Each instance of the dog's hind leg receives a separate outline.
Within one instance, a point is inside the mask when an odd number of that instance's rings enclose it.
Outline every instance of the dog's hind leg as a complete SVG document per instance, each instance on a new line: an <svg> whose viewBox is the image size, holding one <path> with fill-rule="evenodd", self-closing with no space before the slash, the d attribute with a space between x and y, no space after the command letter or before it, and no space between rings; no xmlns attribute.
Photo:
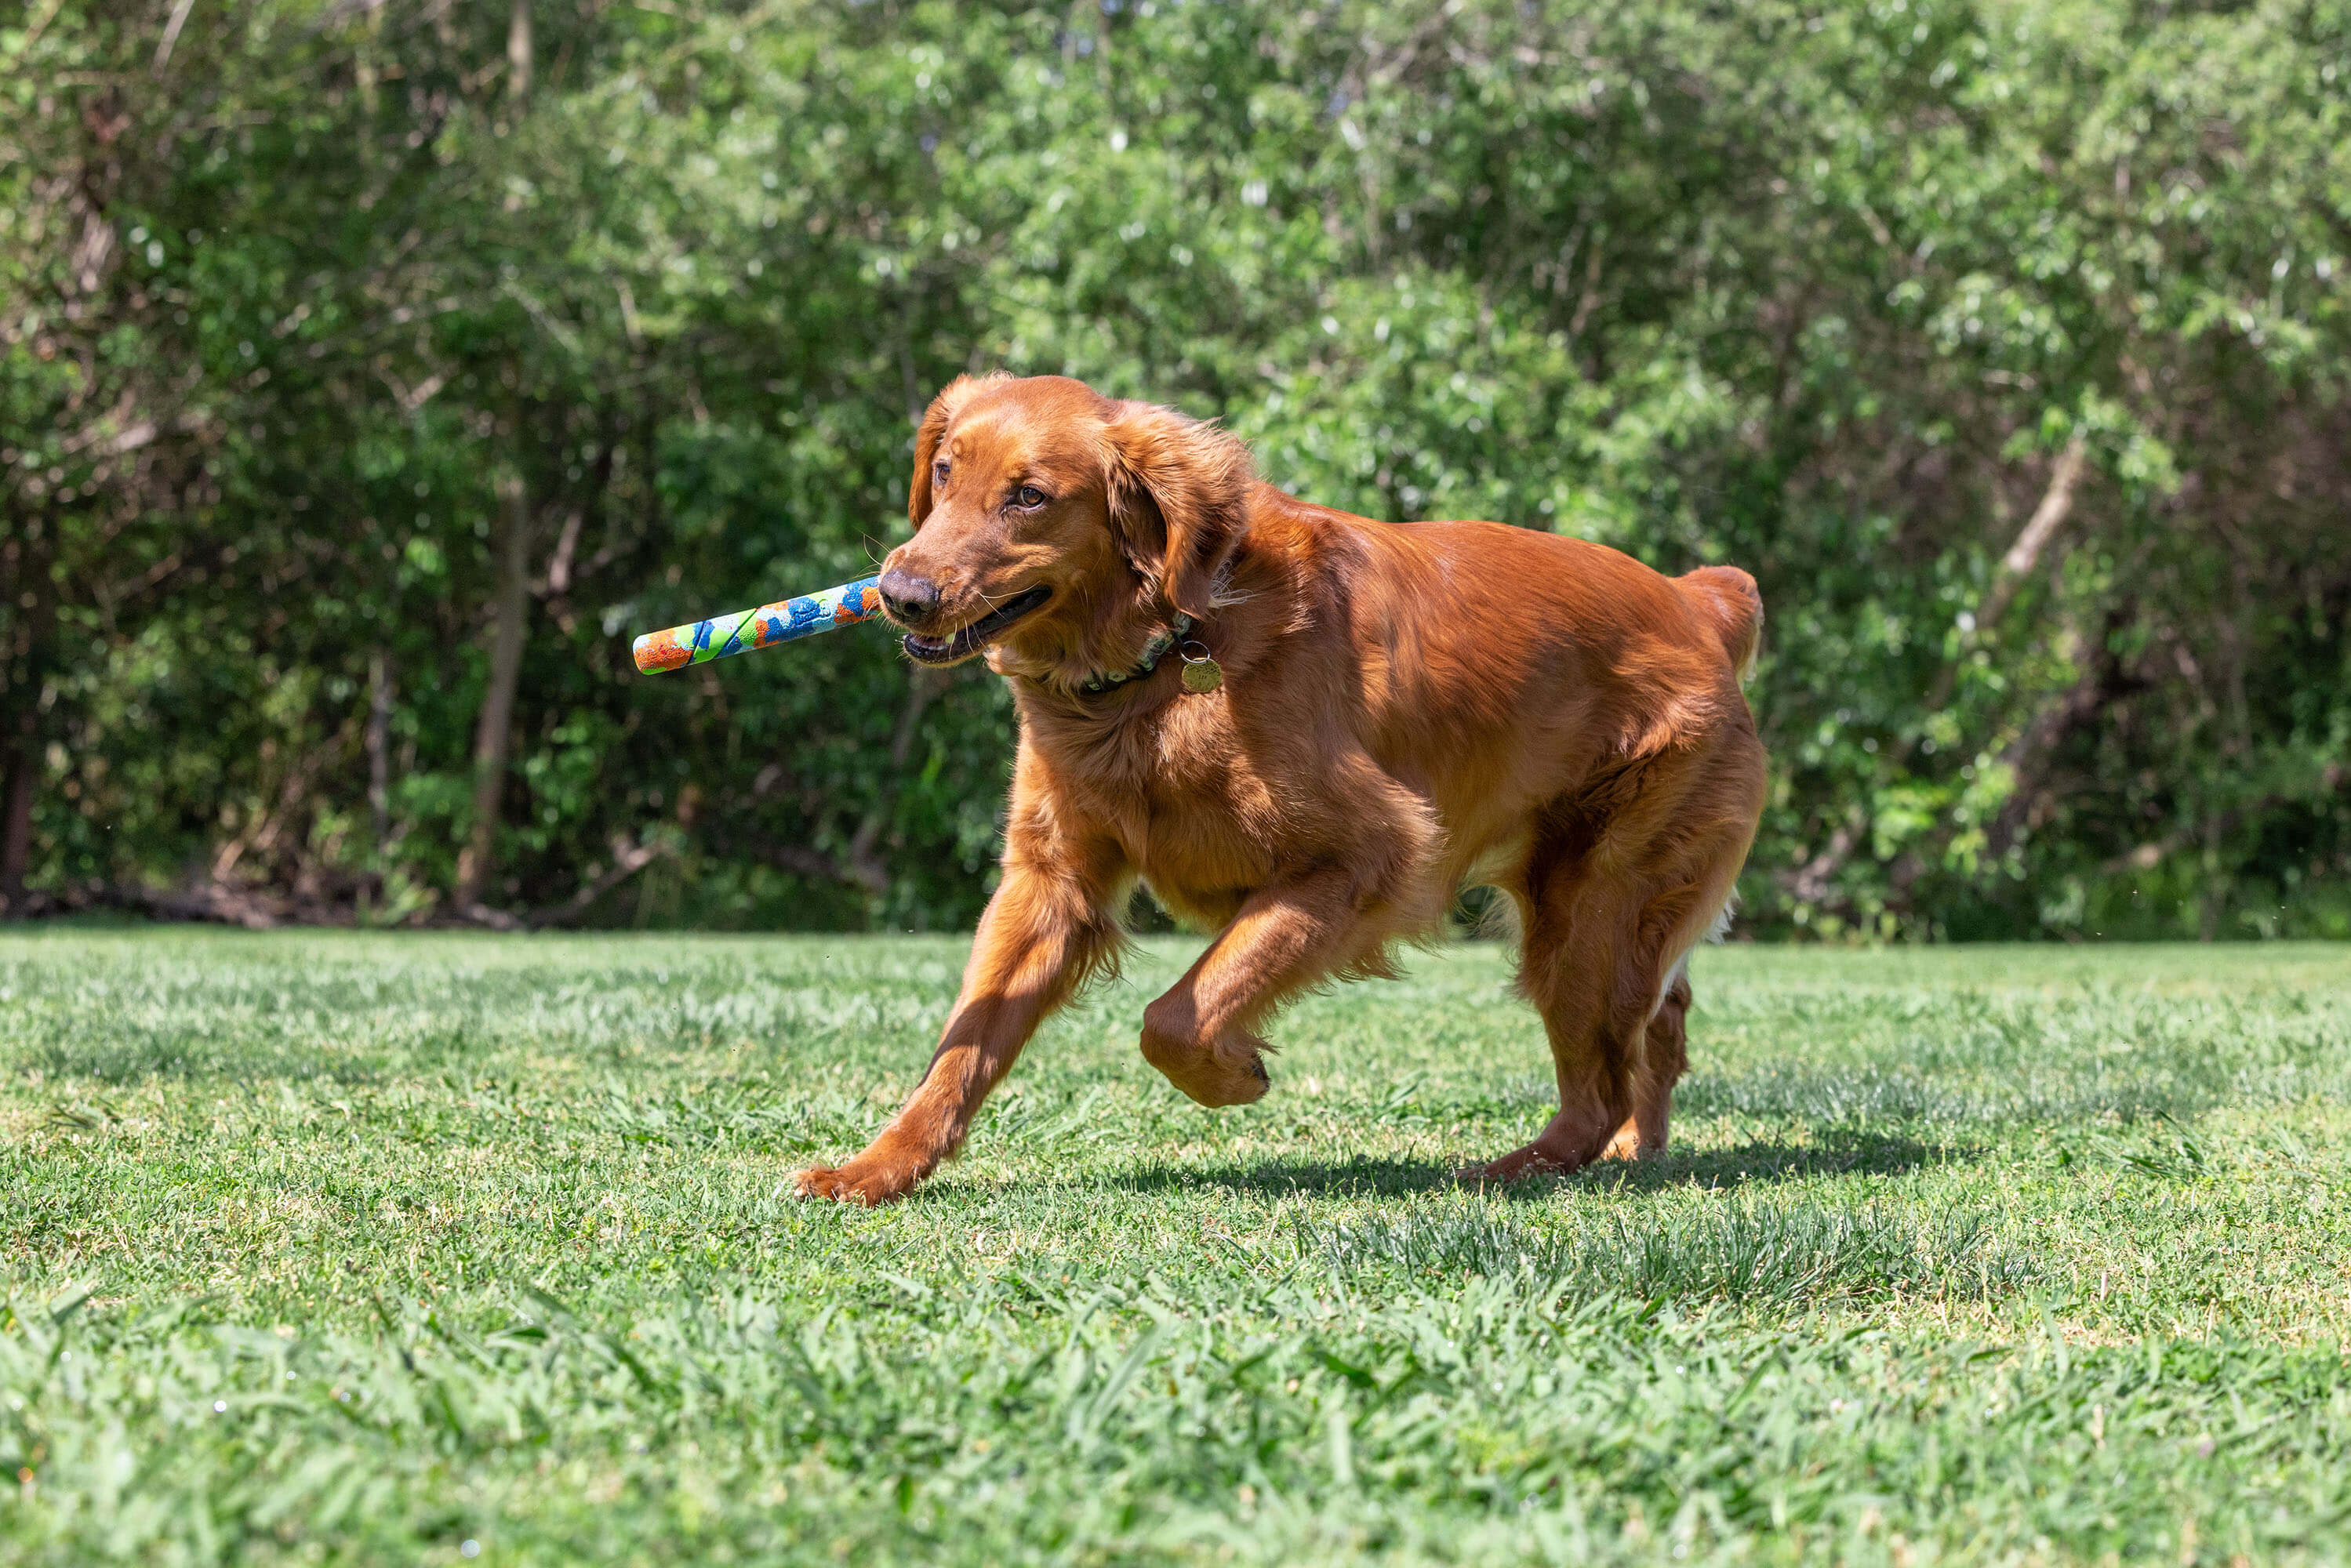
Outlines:
<svg viewBox="0 0 2351 1568"><path fill-rule="evenodd" d="M1559 1083L1562 1109L1533 1141L1500 1159L1461 1174L1468 1179L1509 1179L1538 1172L1573 1170L1610 1150L1652 1154L1665 1147L1672 1090L1686 1063L1687 956L1727 910L1761 815L1765 786L1762 754L1750 733L1736 730L1702 748L1657 758L1557 804L1520 874L1520 901L1526 916L1520 985L1543 1018Z"/></svg>
<svg viewBox="0 0 2351 1568"><path fill-rule="evenodd" d="M1633 1116L1622 1125L1605 1151L1606 1158L1639 1159L1661 1154L1668 1145L1671 1097L1687 1065L1687 1020L1693 996L1688 973L1691 949L1685 949L1671 969L1657 1010L1649 1022L1646 1041L1646 1057L1635 1083ZM1726 895L1703 933L1702 942L1719 942L1729 929L1736 899ZM1718 883L1725 871L1735 879L1739 861L1717 869Z"/></svg>
<svg viewBox="0 0 2351 1568"><path fill-rule="evenodd" d="M1644 1059L1635 1080L1632 1115L1620 1126L1605 1150L1604 1157L1622 1159L1646 1158L1662 1153L1667 1147L1672 1093L1687 1063L1687 1018L1692 997L1686 957L1677 966L1656 1011L1647 1024Z"/></svg>
<svg viewBox="0 0 2351 1568"><path fill-rule="evenodd" d="M1532 1142L1499 1160L1463 1173L1466 1179L1506 1180L1540 1172L1574 1170L1606 1153L1648 1154L1665 1147L1672 1090L1686 1065L1687 956L1728 903L1750 831L1742 821L1717 820L1711 831L1694 834L1688 822L1668 818L1645 834L1606 835L1572 819L1538 844L1524 871L1525 931L1520 985L1543 1018L1559 1085L1562 1109Z"/></svg>
<svg viewBox="0 0 2351 1568"><path fill-rule="evenodd" d="M1598 1157L1634 1112L1636 1090L1646 1062L1646 1032L1666 987L1667 945L1698 890L1687 886L1657 888L1600 871L1587 855L1552 856L1539 845L1532 864L1520 985L1542 1017L1554 1063L1561 1108L1533 1141L1495 1161L1460 1173L1465 1181L1509 1181L1531 1175L1573 1171Z"/></svg>

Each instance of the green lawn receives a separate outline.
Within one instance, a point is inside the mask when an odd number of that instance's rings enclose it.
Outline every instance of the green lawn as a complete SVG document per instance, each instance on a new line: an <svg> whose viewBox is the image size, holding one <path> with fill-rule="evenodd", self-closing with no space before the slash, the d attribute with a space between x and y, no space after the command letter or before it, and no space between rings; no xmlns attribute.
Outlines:
<svg viewBox="0 0 2351 1568"><path fill-rule="evenodd" d="M964 951L956 940L526 938L57 931L0 938L0 1561L716 1562L1890 1562L2345 1563L2351 1546L2351 950L2338 947L1707 951L1698 964L1692 1057L1667 1160L1486 1195L1450 1187L1447 1171L1523 1141L1551 1109L1549 1063L1497 949L1468 945L1415 957L1408 977L1307 999L1275 1028L1274 1092L1246 1111L1199 1111L1135 1054L1139 1010L1192 946L1147 943L1128 975L1049 1027L980 1122L966 1158L903 1206L869 1213L792 1201L788 1172L856 1149L925 1061Z"/></svg>

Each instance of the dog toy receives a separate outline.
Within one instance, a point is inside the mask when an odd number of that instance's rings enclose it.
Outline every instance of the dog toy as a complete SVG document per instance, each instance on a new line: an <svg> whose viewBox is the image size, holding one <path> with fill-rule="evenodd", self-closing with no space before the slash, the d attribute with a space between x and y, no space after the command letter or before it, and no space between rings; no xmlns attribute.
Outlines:
<svg viewBox="0 0 2351 1568"><path fill-rule="evenodd" d="M632 649L637 669L649 674L673 670L806 637L879 616L882 607L877 578L871 577L820 591L641 635L635 639Z"/></svg>

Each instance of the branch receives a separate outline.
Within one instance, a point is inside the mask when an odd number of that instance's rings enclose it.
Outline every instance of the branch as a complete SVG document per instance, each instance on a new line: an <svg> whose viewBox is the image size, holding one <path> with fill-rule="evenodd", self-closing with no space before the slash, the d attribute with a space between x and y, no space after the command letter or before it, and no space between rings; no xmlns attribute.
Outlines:
<svg viewBox="0 0 2351 1568"><path fill-rule="evenodd" d="M156 431L152 422L141 422L123 429L122 423L135 409L136 394L126 392L115 407L60 442L57 450L61 455L71 456L90 446L105 442L102 451L110 455L132 449L152 440Z"/></svg>
<svg viewBox="0 0 2351 1568"><path fill-rule="evenodd" d="M1987 830L1987 843L1993 855L2002 853L2014 843L2049 792L2041 767L2068 735L2108 709L2114 704L2146 689L2147 683L2126 670L2109 651L2059 700L2043 707L2006 748L2001 758L2015 771L2016 786Z"/></svg>
<svg viewBox="0 0 2351 1568"><path fill-rule="evenodd" d="M193 0L176 0L152 65L151 74L159 79L168 68L179 37L192 12Z"/></svg>
<svg viewBox="0 0 2351 1568"><path fill-rule="evenodd" d="M533 913L524 924L535 930L568 925L587 913L599 900L656 860L671 855L674 852L670 844L657 840L631 847L625 839L615 839L613 866L576 892L565 904Z"/></svg>
<svg viewBox="0 0 2351 1568"><path fill-rule="evenodd" d="M41 893L31 895L25 913L32 916L64 915L98 906L129 910L158 919L235 925L253 930L273 929L291 913L284 902L230 885L200 883L183 892L161 892L136 885L93 883L58 894Z"/></svg>
<svg viewBox="0 0 2351 1568"><path fill-rule="evenodd" d="M2086 465L2086 442L2077 434L2058 456L2040 503L1997 567L1962 646L1962 658L1942 665L1922 707L1926 713L1938 712L1949 702L1966 651L1992 632L2069 515ZM1840 825L1819 854L1778 877L1791 895L1808 904L1825 898L1834 877L1865 835L1866 820ZM2079 721L2075 699L2042 715L2011 751L2011 758L2021 758ZM1887 767L1896 772L1906 767L1915 751L1917 737L1905 739L1887 758ZM1994 837L2010 840L2021 821L2004 810ZM2095 674L2085 681L2095 690L2104 677ZM2023 790L2008 804L2012 811Z"/></svg>
<svg viewBox="0 0 2351 1568"><path fill-rule="evenodd" d="M104 455L119 455L152 444L158 434L158 427L153 421L142 421L125 429L106 443L101 449Z"/></svg>
<svg viewBox="0 0 2351 1568"><path fill-rule="evenodd" d="M2056 460L2048 487L2027 524L2003 558L1976 616L1979 630L1989 632L2003 615L2023 580L2032 573L2047 545L2070 514L2076 490L2086 464L2086 444L2077 434Z"/></svg>
<svg viewBox="0 0 2351 1568"><path fill-rule="evenodd" d="M772 847L770 856L780 869L814 880L834 882L862 888L877 896L886 893L888 883L886 869L871 860L854 863L810 846L784 844Z"/></svg>
<svg viewBox="0 0 2351 1568"><path fill-rule="evenodd" d="M1950 698L1965 653L1993 634L2024 581L2071 511L2086 461L2086 444L2077 434L2057 458L2042 500L1996 568L1991 584L1970 617L1961 648L1962 659L1944 664L1925 705L1929 712L1940 710ZM1908 760L1910 742L1896 756L1896 764Z"/></svg>
<svg viewBox="0 0 2351 1568"><path fill-rule="evenodd" d="M2286 793L2271 792L2247 804L2231 809L2192 829L2182 828L2100 863L2097 873L2109 876L2126 871L2147 872L2201 836L2216 837L2231 831L2249 816L2262 816L2294 799ZM2351 768L2331 763L2321 773L2321 786L2330 795L2340 789L2346 779L2351 779Z"/></svg>
<svg viewBox="0 0 2351 1568"><path fill-rule="evenodd" d="M34 20L18 45L18 55L20 58L28 54L61 7L63 0L48 0L40 15Z"/></svg>
<svg viewBox="0 0 2351 1568"><path fill-rule="evenodd" d="M1817 904L1825 899L1831 881L1862 837L1858 826L1849 821L1839 825L1822 852L1792 872L1782 873L1782 880L1791 895L1802 903Z"/></svg>

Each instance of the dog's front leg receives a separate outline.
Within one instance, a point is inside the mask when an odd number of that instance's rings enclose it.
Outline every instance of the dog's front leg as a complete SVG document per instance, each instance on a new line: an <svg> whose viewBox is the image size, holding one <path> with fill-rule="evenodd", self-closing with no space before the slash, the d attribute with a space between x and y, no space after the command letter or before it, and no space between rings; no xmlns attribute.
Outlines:
<svg viewBox="0 0 2351 1568"><path fill-rule="evenodd" d="M1085 977L1111 956L1122 936L1109 896L1117 885L1118 862L1108 853L1038 861L1008 853L1004 878L980 923L960 994L926 1074L898 1114L864 1151L837 1168L818 1166L799 1172L794 1183L799 1195L875 1204L900 1197L959 1148L986 1095L1008 1071L1042 1019L1069 998Z"/></svg>
<svg viewBox="0 0 2351 1568"><path fill-rule="evenodd" d="M1331 868L1257 891L1179 983L1146 1008L1140 1047L1146 1059L1196 1102L1212 1107L1251 1103L1265 1094L1270 1083L1261 1055L1266 1043L1251 1030L1286 998L1342 968L1375 963L1393 925L1383 900L1365 889L1360 873Z"/></svg>

